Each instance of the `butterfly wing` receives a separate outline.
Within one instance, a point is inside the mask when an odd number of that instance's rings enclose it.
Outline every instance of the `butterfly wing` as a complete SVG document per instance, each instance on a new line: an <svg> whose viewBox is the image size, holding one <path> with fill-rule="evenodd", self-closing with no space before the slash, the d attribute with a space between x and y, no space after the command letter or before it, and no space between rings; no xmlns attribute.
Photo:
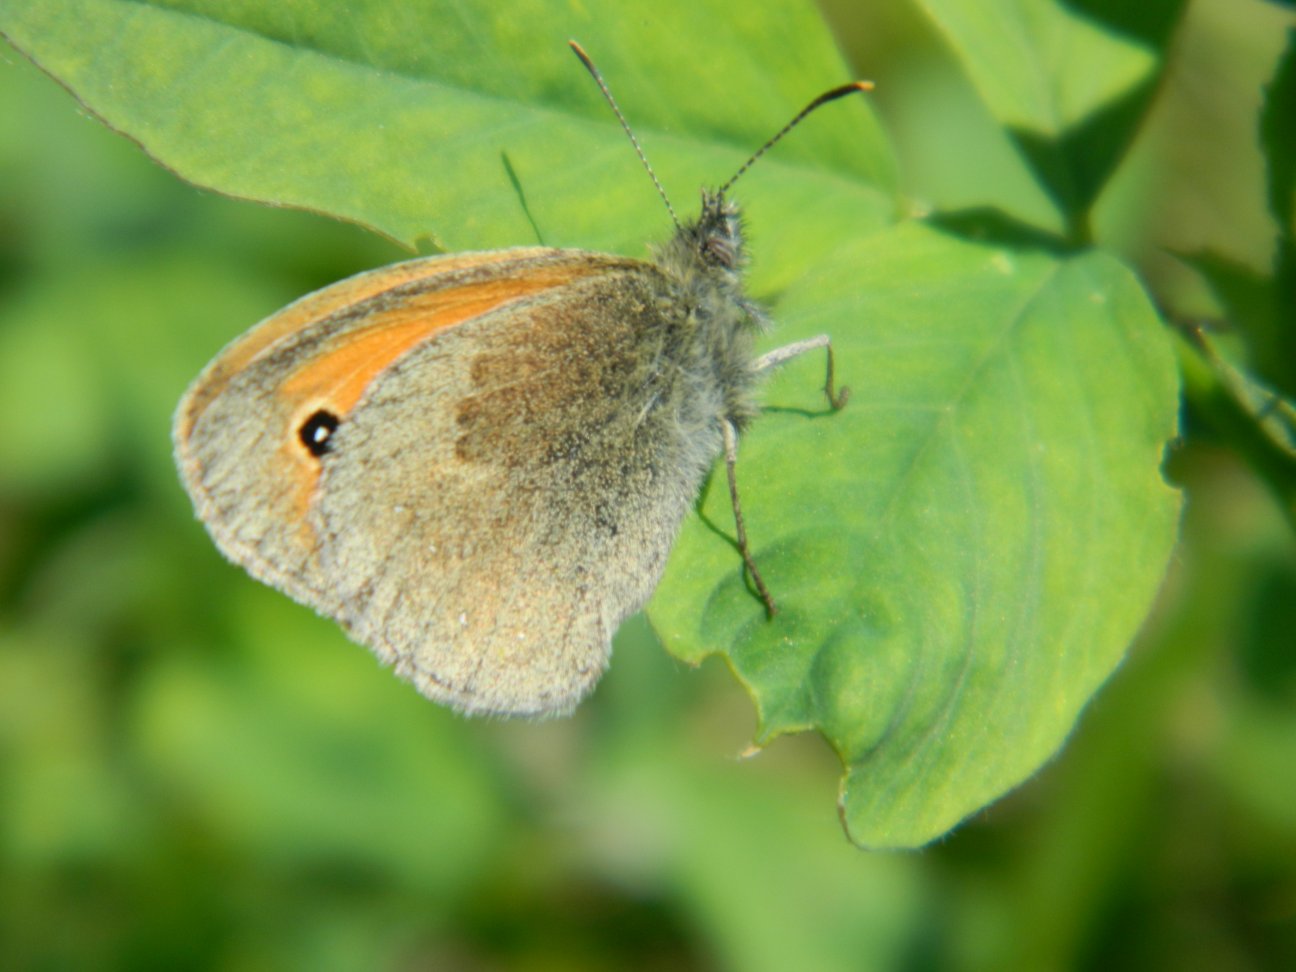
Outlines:
<svg viewBox="0 0 1296 972"><path fill-rule="evenodd" d="M670 361L671 317L680 313L659 270L647 264L589 253L536 249L414 261L344 281L279 312L218 356L182 400L175 426L178 461L198 511L221 549L255 575L336 619L428 695L467 711L546 712L569 709L602 672L614 626L650 595L702 472L680 468L677 430L668 415L681 404Z"/></svg>

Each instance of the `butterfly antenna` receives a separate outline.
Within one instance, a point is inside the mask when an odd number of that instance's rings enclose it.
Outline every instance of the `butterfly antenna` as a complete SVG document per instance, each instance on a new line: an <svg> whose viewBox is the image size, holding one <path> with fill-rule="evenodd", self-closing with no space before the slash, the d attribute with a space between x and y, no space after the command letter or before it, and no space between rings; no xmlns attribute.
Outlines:
<svg viewBox="0 0 1296 972"><path fill-rule="evenodd" d="M592 76L632 144L639 158L664 202L673 222L678 230L680 224L672 205L633 132L621 111L604 79L584 49L575 40L569 40L570 47Z"/></svg>
<svg viewBox="0 0 1296 972"><path fill-rule="evenodd" d="M809 114L823 105L858 91L865 92L873 90L874 86L871 81L856 81L830 90L815 98L762 146L757 150L719 190L720 195L724 195L735 182L764 154L792 130Z"/></svg>

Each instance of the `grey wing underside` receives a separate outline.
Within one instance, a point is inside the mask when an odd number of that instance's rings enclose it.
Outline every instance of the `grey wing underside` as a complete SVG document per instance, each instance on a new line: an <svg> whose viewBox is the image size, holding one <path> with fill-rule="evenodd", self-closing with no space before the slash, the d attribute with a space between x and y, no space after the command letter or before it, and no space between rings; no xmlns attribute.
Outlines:
<svg viewBox="0 0 1296 972"><path fill-rule="evenodd" d="M408 352L371 385L350 418L339 427L326 454L312 521L321 549L318 571L328 591L318 604L428 696L464 711L518 714L567 712L588 691L606 666L615 627L649 598L701 477L696 444L681 443L674 410L680 393L666 360L663 300L650 273L631 271L600 276L535 300L524 311L504 309L443 333Z"/></svg>

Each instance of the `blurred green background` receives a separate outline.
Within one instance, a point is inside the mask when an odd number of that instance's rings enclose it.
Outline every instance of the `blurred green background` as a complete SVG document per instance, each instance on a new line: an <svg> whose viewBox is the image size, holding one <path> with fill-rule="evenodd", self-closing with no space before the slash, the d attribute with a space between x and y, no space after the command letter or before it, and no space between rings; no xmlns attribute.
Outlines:
<svg viewBox="0 0 1296 972"><path fill-rule="evenodd" d="M664 654L640 621L620 632L610 674L572 719L539 724L463 720L425 702L326 623L221 561L192 515L170 464L169 413L186 384L225 341L303 292L408 254L353 227L223 199L182 184L84 114L59 87L10 50L0 51L0 968L608 968L831 969L1296 968L1296 551L1290 523L1261 480L1191 415L1167 471L1189 496L1182 541L1156 614L1061 756L1027 785L921 853L868 855L847 844L833 812L839 766L817 737L782 738L755 758L738 760L755 723L748 701L720 663L690 671ZM1095 218L1096 237L1139 267L1160 302L1182 316L1216 313L1209 291L1167 251L1209 250L1265 274L1273 242L1254 118L1294 17L1282 4L1194 0L1174 36L1170 73ZM858 74L878 80L877 100L900 153L903 184L915 212L994 202L1023 219L1048 220L1045 199L933 28L911 4L831 1L825 10Z"/></svg>

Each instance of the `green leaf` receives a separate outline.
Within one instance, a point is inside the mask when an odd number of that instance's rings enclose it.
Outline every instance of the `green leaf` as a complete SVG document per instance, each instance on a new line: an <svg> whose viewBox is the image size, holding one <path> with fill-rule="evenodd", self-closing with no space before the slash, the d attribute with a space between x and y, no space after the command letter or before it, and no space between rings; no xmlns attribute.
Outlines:
<svg viewBox="0 0 1296 972"><path fill-rule="evenodd" d="M1177 499L1158 478L1159 449L1174 429L1175 380L1155 316L1121 267L1097 255L1063 264L1045 255L963 245L916 225L885 233L893 214L889 150L860 99L821 111L740 183L756 240L755 294L779 294L780 338L832 332L856 397L842 414L826 414L813 390L821 363L800 360L770 385L771 411L743 442L744 495L757 554L784 612L769 624L737 571L723 486L713 491L685 533L649 615L671 651L690 660L721 649L758 702L762 741L792 729L820 728L850 766L843 811L854 840L882 846L922 843L1025 777L1059 745L1084 702L1117 662L1150 602L1173 539ZM575 34L597 58L671 191L721 180L813 94L846 76L826 34L808 12L750 4L740 25L718 4L675 4L649 22L613 4L596 19L520 4L507 11L357 3L339 20L326 5L135 4L112 0L47 0L0 9L4 33L101 116L182 176L226 193L333 213L409 242L427 233L454 247L565 242L637 253L666 221L621 131L564 45Z"/></svg>
<svg viewBox="0 0 1296 972"><path fill-rule="evenodd" d="M719 183L815 94L850 77L812 9L759 3L732 19L725 4L673 1L644 17L627 3L574 14L543 3L468 6L451 3L323 3L129 2L125 0L8 0L0 11L0 31L109 124L138 142L153 157L191 182L250 199L317 210L362 223L409 245L426 236L445 248L499 247L543 242L642 253L644 240L662 235L669 223L613 116L566 43L577 36L600 65L680 209L692 209L698 185ZM751 212L763 226L780 226L777 267L802 265L831 250L834 239L891 221L893 170L888 147L861 97L813 118L742 183L756 201Z"/></svg>
<svg viewBox="0 0 1296 972"><path fill-rule="evenodd" d="M1183 0L1164 0L1140 5L1120 5L1097 0L1075 3L1040 0L920 0L923 7L952 46L991 112L1008 128L1042 184L1069 221L1072 242L1088 242L1087 214L1128 146L1154 90L1162 51L1183 7Z"/></svg>
<svg viewBox="0 0 1296 972"><path fill-rule="evenodd" d="M1118 262L1097 254L1066 260L961 243L911 224L857 244L786 294L776 310L782 341L830 330L837 350L837 374L854 392L845 410L830 414L822 403L822 360L798 361L769 385L766 412L741 445L738 475L753 552L781 610L770 622L743 580L726 490L713 484L698 521L688 524L650 608L652 622L671 649L690 661L721 653L752 694L760 714L759 742L793 730L818 729L847 766L841 810L853 840L874 847L923 844L1031 774L1064 741L1086 701L1115 668L1153 601L1176 536L1179 497L1158 474L1162 451L1176 429L1177 376L1165 336L1140 286Z"/></svg>

